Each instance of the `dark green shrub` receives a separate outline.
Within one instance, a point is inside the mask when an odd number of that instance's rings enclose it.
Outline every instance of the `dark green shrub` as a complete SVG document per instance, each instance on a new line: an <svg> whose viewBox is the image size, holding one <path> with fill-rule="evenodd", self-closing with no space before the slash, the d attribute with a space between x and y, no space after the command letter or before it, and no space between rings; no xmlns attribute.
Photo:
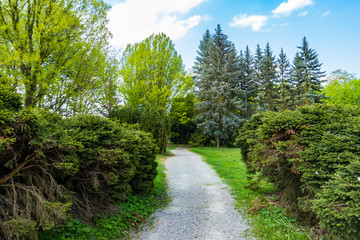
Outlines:
<svg viewBox="0 0 360 240"><path fill-rule="evenodd" d="M38 229L50 229L66 219L70 209L74 217L81 220L89 220L96 214L104 214L106 210L112 209L115 201L124 201L129 193L149 193L153 187L153 180L156 175L156 167L155 156L158 150L150 135L137 130L131 129L111 120L96 116L82 116L67 119L35 109L27 109L19 113L12 112L6 109L1 111L9 111L5 116L0 116L1 123L0 130L0 238L22 236L35 236Z"/></svg>
<svg viewBox="0 0 360 240"><path fill-rule="evenodd" d="M118 109L111 111L109 115L110 119L116 120L124 124L135 124L141 130L147 132L151 134L155 140L159 150L159 153L165 153L167 145L170 132L170 125L171 125L169 116L167 114L165 109L150 108L146 108L139 106L138 108L122 107Z"/></svg>
<svg viewBox="0 0 360 240"><path fill-rule="evenodd" d="M344 167L340 167L334 176L322 186L322 191L315 195L315 199L313 202L315 212L316 212L321 224L327 229L335 239L360 239L360 161L357 160Z"/></svg>
<svg viewBox="0 0 360 240"><path fill-rule="evenodd" d="M98 116L82 115L75 118L64 120L63 128L71 139L75 142L79 143L79 147L73 150L68 152L60 166L70 174L62 180L66 188L76 193L73 197L74 205L79 206L73 209L73 214L80 219L90 219L94 214L103 212L104 208L108 205L117 201L122 201L126 200L127 195L133 192L138 193L147 193L151 191L153 187L153 180L156 176L156 164L155 159L157 151L156 145L150 135L137 130L129 129L114 121Z"/></svg>
<svg viewBox="0 0 360 240"><path fill-rule="evenodd" d="M10 111L19 111L22 107L22 99L21 94L17 93L10 88L2 85L0 85L0 110L6 109Z"/></svg>
<svg viewBox="0 0 360 240"><path fill-rule="evenodd" d="M276 184L281 191L284 198L293 202L298 208L293 210L300 211L304 220L311 222L315 220L315 212L321 220L323 212L314 210L314 198L317 202L320 195L326 201L327 196L316 194L321 192L323 186L333 179L339 169L347 166L356 160L360 154L360 138L359 124L360 108L326 105L314 105L299 108L295 111L278 113L268 112L255 115L241 128L237 141L248 169L250 173L261 172L261 176ZM353 231L354 226L347 225L349 233ZM346 215L342 215L344 220Z"/></svg>
<svg viewBox="0 0 360 240"><path fill-rule="evenodd" d="M19 113L7 114L7 119L1 123L0 128L0 224L1 228L0 233L0 238L10 238L26 235L31 238L31 236L36 236L36 230L40 228L45 229L51 228L68 217L65 213L71 208L71 203L66 190L63 186L56 181L53 173L58 171L56 166L62 156L62 151L66 149L67 142L59 142L55 136L60 132L57 126L61 118L35 109L29 109Z"/></svg>

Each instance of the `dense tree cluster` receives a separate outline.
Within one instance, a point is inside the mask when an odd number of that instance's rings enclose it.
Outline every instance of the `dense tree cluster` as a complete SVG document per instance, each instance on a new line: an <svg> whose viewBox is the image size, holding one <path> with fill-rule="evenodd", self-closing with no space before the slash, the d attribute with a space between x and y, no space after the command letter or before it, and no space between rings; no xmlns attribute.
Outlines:
<svg viewBox="0 0 360 240"><path fill-rule="evenodd" d="M198 99L196 120L197 126L205 135L215 138L218 146L220 146L220 139L226 140L231 138L242 121L255 113L262 111L281 111L320 102L324 97L321 91L324 74L321 70L321 65L318 59L318 55L315 50L310 48L307 39L303 38L302 44L291 65L282 48L277 59L268 42L263 50L257 44L255 55L251 53L248 46L238 54L233 44L222 31L219 24L212 36L207 29L201 40L194 68L194 78L196 83Z"/></svg>

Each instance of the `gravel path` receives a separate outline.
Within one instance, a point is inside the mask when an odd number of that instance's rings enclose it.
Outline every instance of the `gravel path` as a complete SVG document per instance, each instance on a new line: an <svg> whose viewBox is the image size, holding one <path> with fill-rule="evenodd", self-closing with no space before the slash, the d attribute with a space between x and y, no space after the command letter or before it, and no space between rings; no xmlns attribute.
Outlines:
<svg viewBox="0 0 360 240"><path fill-rule="evenodd" d="M146 229L138 234L138 239L164 240L187 239L212 239L216 240L227 239L246 239L239 236L248 228L246 222L242 217L234 208L233 203L233 199L229 193L227 186L223 183L211 167L201 160L200 156L191 152L184 148L178 148L173 151L175 156L168 158L166 164L168 182L170 190L170 196L172 200L169 204L166 209L160 210L154 213L155 220L150 229Z"/></svg>

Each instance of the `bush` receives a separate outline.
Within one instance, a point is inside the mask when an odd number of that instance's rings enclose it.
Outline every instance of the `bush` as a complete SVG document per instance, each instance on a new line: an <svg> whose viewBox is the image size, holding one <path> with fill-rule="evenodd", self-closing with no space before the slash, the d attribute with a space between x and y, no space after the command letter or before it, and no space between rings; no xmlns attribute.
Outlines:
<svg viewBox="0 0 360 240"><path fill-rule="evenodd" d="M166 150L171 125L169 117L164 109L148 108L144 108L140 105L139 108L121 107L117 109L110 112L109 117L111 119L119 121L121 123L130 125L134 124L141 130L146 132L151 133L156 142L160 153L162 154L166 152Z"/></svg>
<svg viewBox="0 0 360 240"><path fill-rule="evenodd" d="M74 205L78 206L73 209L73 213L77 218L84 219L90 219L94 214L101 213L108 204L126 200L127 195L133 192L138 193L147 193L151 191L153 187L153 180L156 175L156 164L155 159L157 151L156 145L150 135L137 130L128 129L116 122L99 116L82 115L75 118L64 120L63 128L71 139L79 145L76 149L69 151L61 164L62 168L70 175L62 180L64 185L70 190L76 193L73 197Z"/></svg>
<svg viewBox="0 0 360 240"><path fill-rule="evenodd" d="M320 224L326 227L331 234L336 238L343 239L359 239L360 235L360 161L357 160L344 167L345 166L340 167L334 176L322 186L322 191L319 192L313 202L315 211L320 221Z"/></svg>
<svg viewBox="0 0 360 240"><path fill-rule="evenodd" d="M360 154L360 141L359 130L360 108L329 105L313 105L299 108L295 111L288 111L280 113L267 112L255 115L241 128L237 141L248 169L251 173L261 172L261 176L276 184L281 191L283 198L292 202L297 206L294 210L301 214L302 218L308 222L313 222L316 216L328 230L335 223L325 215L325 211L321 210L320 203L331 202L330 194L325 194L329 189L330 182L337 180L335 176L339 170L354 163ZM345 227L348 233L354 232L355 226L345 222L347 212L341 210L337 219L342 222L341 226ZM343 236L337 232L333 231L334 236ZM352 216L360 218L359 211ZM326 224L325 218L332 223Z"/></svg>
<svg viewBox="0 0 360 240"><path fill-rule="evenodd" d="M123 126L118 123L102 117L85 115L74 118L63 119L59 116L35 109L27 109L21 112L17 113L8 109L0 109L8 114L0 116L1 123L0 128L0 221L1 225L0 238L7 238L23 236L35 236L38 229L49 229L64 221L70 212L77 219L90 221L95 214L103 214L110 209L114 209L113 204L117 201L124 201L130 193L149 193L153 187L153 180L156 175L156 167L155 156L157 152L157 147L149 134Z"/></svg>

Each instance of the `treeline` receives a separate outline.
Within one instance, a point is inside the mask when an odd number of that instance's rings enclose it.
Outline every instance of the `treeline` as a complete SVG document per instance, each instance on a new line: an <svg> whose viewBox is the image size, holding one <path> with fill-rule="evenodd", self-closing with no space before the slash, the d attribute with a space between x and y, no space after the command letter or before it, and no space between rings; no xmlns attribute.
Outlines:
<svg viewBox="0 0 360 240"><path fill-rule="evenodd" d="M199 130L208 137L215 138L218 146L220 146L220 140L225 142L233 138L236 130L245 119L249 118L252 114L263 111L282 111L313 103L319 103L324 97L321 91L321 84L325 75L321 68L316 51L310 48L305 36L292 64L291 64L282 48L277 58L273 53L269 43L262 50L258 44L255 51L251 53L249 47L239 53L234 45L222 31L219 24L212 35L207 29L200 43L194 69L194 76L198 99L196 120Z"/></svg>

